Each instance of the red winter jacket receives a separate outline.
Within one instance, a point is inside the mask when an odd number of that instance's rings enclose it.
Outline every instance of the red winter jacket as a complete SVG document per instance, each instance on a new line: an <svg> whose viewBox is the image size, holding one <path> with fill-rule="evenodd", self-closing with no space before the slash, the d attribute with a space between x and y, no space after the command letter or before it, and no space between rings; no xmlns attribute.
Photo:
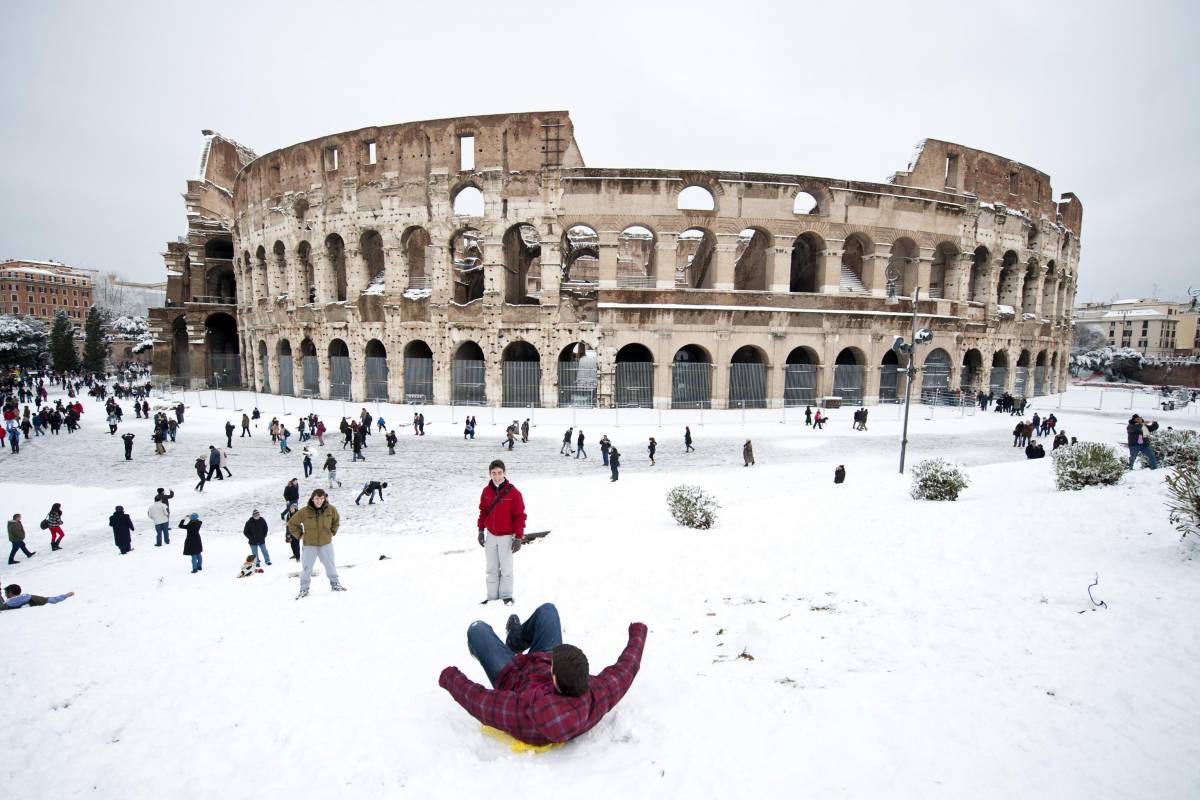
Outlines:
<svg viewBox="0 0 1200 800"><path fill-rule="evenodd" d="M507 479L498 490L490 480L481 494L479 506L479 515L476 527L481 530L486 529L495 536L514 535L519 539L523 537L526 515L522 494ZM503 491L508 487L504 496L488 514L488 511L496 497L498 491Z"/></svg>
<svg viewBox="0 0 1200 800"><path fill-rule="evenodd" d="M465 710L482 723L504 731L520 741L535 745L565 742L590 730L626 693L638 671L647 633L647 627L641 623L631 623L628 644L615 664L603 670L599 676L590 676L588 693L580 697L561 695L555 690L551 676L551 654L545 651L518 655L498 673L495 690L490 690L469 680L455 667L447 667L440 675L439 682Z"/></svg>

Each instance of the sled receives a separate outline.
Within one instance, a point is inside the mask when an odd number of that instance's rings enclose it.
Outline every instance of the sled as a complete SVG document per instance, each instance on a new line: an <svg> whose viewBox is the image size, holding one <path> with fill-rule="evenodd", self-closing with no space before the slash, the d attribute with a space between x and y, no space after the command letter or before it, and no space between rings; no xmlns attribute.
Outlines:
<svg viewBox="0 0 1200 800"><path fill-rule="evenodd" d="M548 530L543 530L545 531L528 532L523 535L523 541L526 545L531 542L545 537L552 531Z"/></svg>
<svg viewBox="0 0 1200 800"><path fill-rule="evenodd" d="M508 745L511 751L515 753L531 752L542 753L557 747L561 747L563 743L553 743L545 745L534 745L523 742L500 730L486 725L481 725L481 729L484 734Z"/></svg>

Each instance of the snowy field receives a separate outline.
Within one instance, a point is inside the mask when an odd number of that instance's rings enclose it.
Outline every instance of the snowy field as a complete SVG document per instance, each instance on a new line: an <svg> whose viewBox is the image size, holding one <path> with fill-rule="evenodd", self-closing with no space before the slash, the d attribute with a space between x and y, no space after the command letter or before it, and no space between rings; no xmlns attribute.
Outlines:
<svg viewBox="0 0 1200 800"><path fill-rule="evenodd" d="M326 436L346 486L331 493L343 521L335 543L346 594L332 594L321 576L301 602L279 515L285 481L302 475L298 441L289 457L270 444L266 423L286 405L289 428L311 401L189 391L186 421L165 457L154 457L149 422L127 415L120 431L138 434L132 463L103 423L100 404L87 398L81 433L34 439L18 455L0 454L6 518L21 511L35 559L3 568L0 579L41 595L77 591L65 604L1 613L0 722L6 734L0 786L19 798L331 798L536 796L629 797L1197 798L1200 794L1200 562L1167 523L1161 472L1135 471L1116 487L1061 494L1053 491L1050 458L1030 462L1011 443L1012 416L913 406L908 463L939 455L965 463L973 482L957 503L917 503L896 471L900 422L896 407L872 408L868 433L851 431L849 409L834 412L825 431L806 430L799 411L696 412L536 410L531 442L509 453L498 446L505 423L528 412L477 408L477 440L462 439L462 409L430 408L423 439L402 428L396 457L373 435L365 463L353 464L335 436ZM485 593L483 555L474 540L475 507L490 459L500 456L527 500L529 529L554 531L516 556L516 609L523 617L547 599L559 605L566 641L582 646L596 673L618 657L632 620L650 626L641 672L622 702L591 732L556 751L516 754L491 738L436 684L441 668L454 663L480 683L484 672L466 652L465 627L479 617L501 630L510 608L478 605ZM1152 394L1085 389L1041 400L1030 410L1054 410L1069 436L1121 444L1129 406L1153 409ZM173 523L194 510L204 519L205 570L192 574L177 530L169 547L155 548L146 510L158 485L174 489ZM195 494L192 462L256 401L265 415L252 440L235 437L228 461L233 477ZM681 481L702 485L723 503L717 528L703 533L675 526L663 496ZM254 507L269 521L273 567L247 580L234 579L248 550L240 530ZM124 505L137 525L132 553L120 557L105 523L116 504ZM64 504L65 549L54 553L38 523L56 500ZM586 431L590 461L558 456L562 432L573 423ZM624 453L621 481L610 484L597 444L605 432ZM354 497L366 479L389 480L385 505L354 507ZM1200 427L1194 407L1146 415L1177 427ZM344 404L317 400L310 405L334 428ZM411 407L384 406L390 425L411 421ZM742 467L741 444L752 438L758 466ZM302 498L323 481L319 448L314 478L302 481ZM691 425L697 452L683 454L683 425ZM649 435L660 441L657 467L645 458ZM846 484L831 483L837 464L846 464Z"/></svg>

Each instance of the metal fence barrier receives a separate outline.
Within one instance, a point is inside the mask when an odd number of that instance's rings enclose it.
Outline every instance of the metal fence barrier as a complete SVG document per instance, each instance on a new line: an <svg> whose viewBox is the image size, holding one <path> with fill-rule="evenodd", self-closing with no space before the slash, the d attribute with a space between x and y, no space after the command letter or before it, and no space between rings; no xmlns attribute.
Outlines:
<svg viewBox="0 0 1200 800"><path fill-rule="evenodd" d="M1008 375L1008 370L1004 367L992 367L989 379L989 390L996 395L1002 395L1006 390Z"/></svg>
<svg viewBox="0 0 1200 800"><path fill-rule="evenodd" d="M262 379L262 391L268 393L272 391L271 387L268 356L264 353L260 355Z"/></svg>
<svg viewBox="0 0 1200 800"><path fill-rule="evenodd" d="M1045 366L1037 366L1034 370L1034 396L1043 396L1045 393Z"/></svg>
<svg viewBox="0 0 1200 800"><path fill-rule="evenodd" d="M880 366L879 403L890 403L897 402L900 397L899 388L900 384L898 372L904 368L894 364Z"/></svg>
<svg viewBox="0 0 1200 800"><path fill-rule="evenodd" d="M310 397L314 397L319 395L320 388L319 383L319 363L316 355L302 356L303 384L303 388L304 394Z"/></svg>
<svg viewBox="0 0 1200 800"><path fill-rule="evenodd" d="M404 362L404 393L406 400L429 403L433 402L433 358L405 357Z"/></svg>
<svg viewBox="0 0 1200 800"><path fill-rule="evenodd" d="M627 361L616 363L616 382L614 403L617 407L628 408L653 408L654 363L650 362L639 362Z"/></svg>
<svg viewBox="0 0 1200 800"><path fill-rule="evenodd" d="M1012 395L1015 397L1022 397L1026 396L1026 392L1028 376L1028 368L1018 366L1014 370Z"/></svg>
<svg viewBox="0 0 1200 800"><path fill-rule="evenodd" d="M585 358L575 362L558 362L558 407L592 408L596 406L598 377L595 359Z"/></svg>
<svg viewBox="0 0 1200 800"><path fill-rule="evenodd" d="M501 365L502 389L502 405L508 407L540 407L540 361L503 361Z"/></svg>
<svg viewBox="0 0 1200 800"><path fill-rule="evenodd" d="M800 364L785 365L784 406L798 406L811 405L816 402L818 373L819 367L816 365Z"/></svg>
<svg viewBox="0 0 1200 800"><path fill-rule="evenodd" d="M485 361L455 360L452 363L452 402L456 405L486 405Z"/></svg>
<svg viewBox="0 0 1200 800"><path fill-rule="evenodd" d="M696 362L675 362L671 364L672 374L672 408L711 408L711 400L712 364Z"/></svg>
<svg viewBox="0 0 1200 800"><path fill-rule="evenodd" d="M857 365L835 365L833 394L841 398L843 405L859 405L863 404L864 391L865 367Z"/></svg>
<svg viewBox="0 0 1200 800"><path fill-rule="evenodd" d="M241 385L241 359L239 354L210 354L208 358L208 387L213 388L220 388L237 387Z"/></svg>
<svg viewBox="0 0 1200 800"><path fill-rule="evenodd" d="M950 381L950 372L948 366L938 364L926 367L921 371L921 402L935 402L937 398L950 395L949 387ZM957 395L957 391L951 394Z"/></svg>
<svg viewBox="0 0 1200 800"><path fill-rule="evenodd" d="M351 362L349 356L330 356L330 398L335 399L350 400L352 395L351 388L353 379Z"/></svg>
<svg viewBox="0 0 1200 800"><path fill-rule="evenodd" d="M278 380L279 386L279 393L285 395L294 395L294 372L293 357L290 355L283 355L278 357L279 367L279 376Z"/></svg>
<svg viewBox="0 0 1200 800"><path fill-rule="evenodd" d="M386 357L365 357L366 399L385 401L389 400L388 387L389 372Z"/></svg>
<svg viewBox="0 0 1200 800"><path fill-rule="evenodd" d="M766 408L766 366L759 363L731 363L729 367L729 408Z"/></svg>

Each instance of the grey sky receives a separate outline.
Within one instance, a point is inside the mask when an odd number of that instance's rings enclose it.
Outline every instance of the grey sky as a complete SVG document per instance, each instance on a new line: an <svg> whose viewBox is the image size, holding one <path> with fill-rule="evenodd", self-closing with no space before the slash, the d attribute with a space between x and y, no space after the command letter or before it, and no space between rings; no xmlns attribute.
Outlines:
<svg viewBox="0 0 1200 800"><path fill-rule="evenodd" d="M185 231L181 193L198 167L202 128L213 128L261 153L320 135L375 124L507 111L569 109L588 165L763 170L881 181L905 166L917 142L928 135L999 153L1050 173L1056 195L1073 190L1084 202L1080 300L1151 294L1179 298L1200 280L1188 239L1200 169L1192 150L1200 137L1196 101L1200 64L1191 41L1200 30L1200 4L1179 2L933 3L688 2L379 2L65 2L10 0L0 5L0 96L4 117L0 175L0 257L50 258L121 272L132 279L161 280L163 243Z"/></svg>

